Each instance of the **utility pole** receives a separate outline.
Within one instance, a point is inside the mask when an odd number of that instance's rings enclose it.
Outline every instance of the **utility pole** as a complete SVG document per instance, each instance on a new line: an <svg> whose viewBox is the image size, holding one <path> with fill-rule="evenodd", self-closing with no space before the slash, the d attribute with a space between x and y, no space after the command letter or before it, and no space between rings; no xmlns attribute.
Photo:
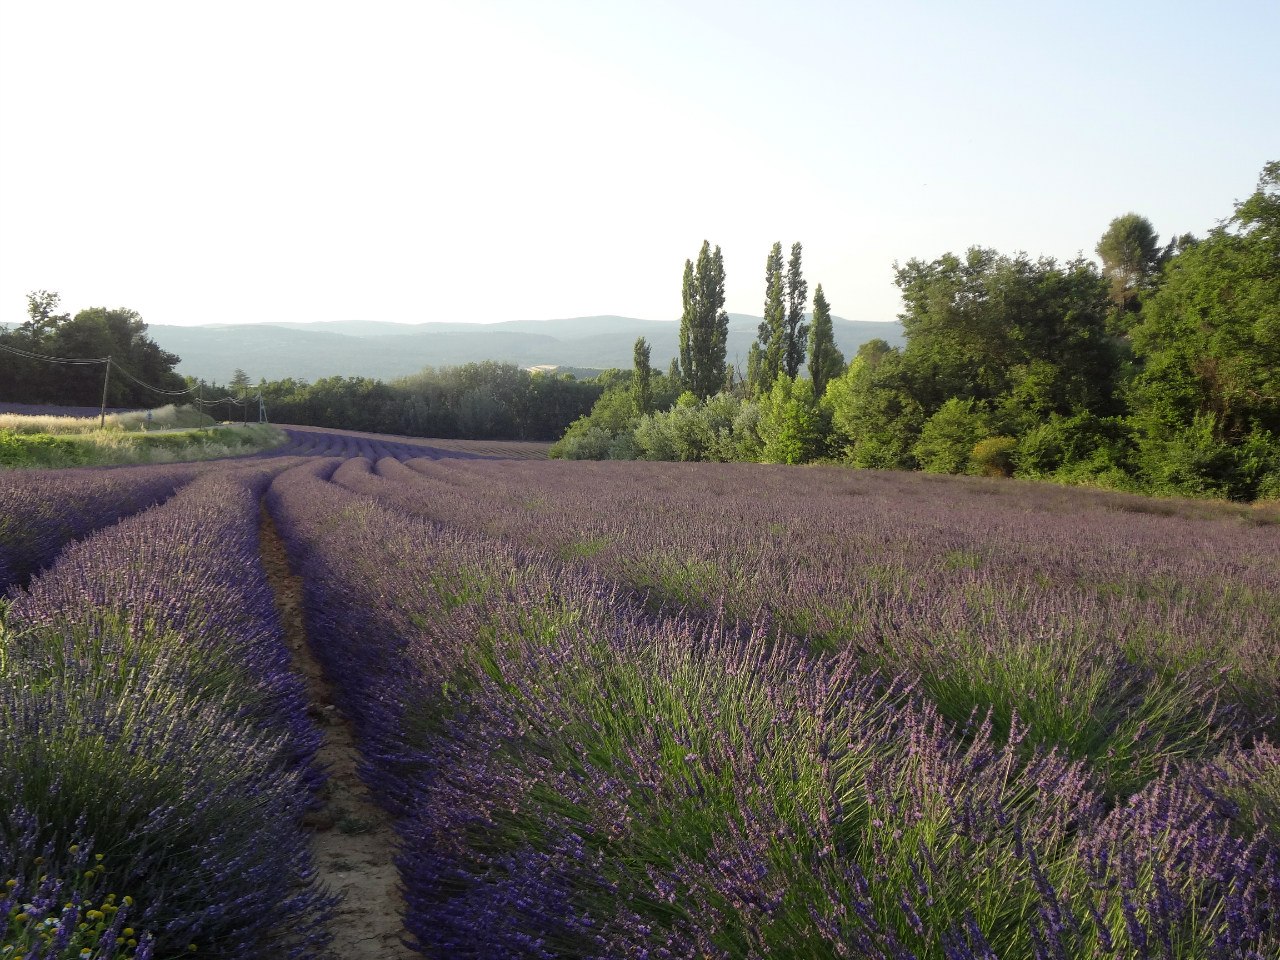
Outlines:
<svg viewBox="0 0 1280 960"><path fill-rule="evenodd" d="M107 395L111 362L111 357L107 356L105 363L104 383L100 413L100 430L105 428L105 407L107 399Z"/></svg>

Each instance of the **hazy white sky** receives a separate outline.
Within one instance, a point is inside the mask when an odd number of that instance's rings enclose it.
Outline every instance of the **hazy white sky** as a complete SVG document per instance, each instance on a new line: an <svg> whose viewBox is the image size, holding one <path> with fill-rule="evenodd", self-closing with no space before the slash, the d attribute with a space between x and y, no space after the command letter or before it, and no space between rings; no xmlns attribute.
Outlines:
<svg viewBox="0 0 1280 960"><path fill-rule="evenodd" d="M0 320L24 320L27 290L60 290L65 308L131 306L152 324L357 319L402 321L536 319L610 313L653 319L678 318L682 266L706 238L724 248L730 311L760 314L768 247L802 240L809 288L820 282L835 313L852 319L889 320L900 309L891 264L979 245L1065 258L1091 250L1111 218L1135 209L1163 234L1205 231L1252 191L1263 163L1280 158L1280 2L833 2L534 0L307 2L177 2L0 0Z"/></svg>

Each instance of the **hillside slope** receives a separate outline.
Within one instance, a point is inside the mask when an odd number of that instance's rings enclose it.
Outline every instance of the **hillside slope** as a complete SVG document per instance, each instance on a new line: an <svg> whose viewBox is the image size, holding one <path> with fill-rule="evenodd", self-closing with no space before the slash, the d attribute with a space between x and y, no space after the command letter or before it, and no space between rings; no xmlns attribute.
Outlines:
<svg viewBox="0 0 1280 960"><path fill-rule="evenodd" d="M415 373L427 366L439 367L491 360L528 367L538 365L596 369L631 366L634 340L643 335L651 344L653 365L664 369L677 351L679 323L610 316L534 321L514 321L485 325L450 322L411 325L374 321L319 323L296 322L191 326L151 324L147 333L163 348L182 357L178 373L226 383L238 367L255 379L279 380L288 377L312 381L325 376L362 376L390 379ZM895 345L903 343L899 324L833 319L837 344L850 357L861 343L879 337ZM743 366L760 318L732 313L728 345L729 359Z"/></svg>

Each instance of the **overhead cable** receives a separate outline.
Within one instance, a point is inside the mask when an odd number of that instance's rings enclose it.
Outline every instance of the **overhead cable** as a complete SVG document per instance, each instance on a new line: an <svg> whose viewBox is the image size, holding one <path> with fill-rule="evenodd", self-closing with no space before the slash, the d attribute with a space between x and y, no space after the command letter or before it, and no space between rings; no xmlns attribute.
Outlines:
<svg viewBox="0 0 1280 960"><path fill-rule="evenodd" d="M72 358L54 357L24 350L0 343L0 350L29 359L65 364L81 365L107 363L111 358Z"/></svg>

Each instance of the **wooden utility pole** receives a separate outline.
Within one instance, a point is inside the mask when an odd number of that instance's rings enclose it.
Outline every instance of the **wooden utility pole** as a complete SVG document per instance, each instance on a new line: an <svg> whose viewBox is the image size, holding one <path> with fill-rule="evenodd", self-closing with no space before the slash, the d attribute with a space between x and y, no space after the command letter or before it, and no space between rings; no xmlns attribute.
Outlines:
<svg viewBox="0 0 1280 960"><path fill-rule="evenodd" d="M106 405L110 371L111 365L111 357L107 356L105 363L104 383L100 413L100 430L104 428L105 424L105 405Z"/></svg>

